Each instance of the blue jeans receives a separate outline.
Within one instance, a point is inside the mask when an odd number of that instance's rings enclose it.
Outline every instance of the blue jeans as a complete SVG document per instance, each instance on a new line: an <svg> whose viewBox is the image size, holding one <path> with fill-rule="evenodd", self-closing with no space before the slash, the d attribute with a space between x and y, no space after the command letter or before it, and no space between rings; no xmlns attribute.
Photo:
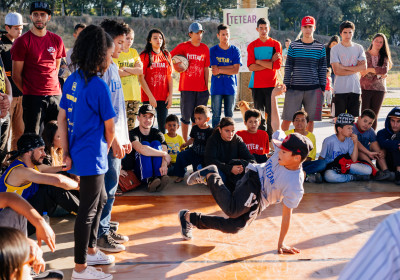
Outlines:
<svg viewBox="0 0 400 280"><path fill-rule="evenodd" d="M142 155L136 152L135 153L135 170L134 168L135 173L140 180L143 181L149 178L161 176L160 172L160 168L162 163L162 157L151 157ZM156 140L150 143L146 141L144 141L140 144L145 145L152 147L154 149L162 151L162 147L160 142Z"/></svg>
<svg viewBox="0 0 400 280"><path fill-rule="evenodd" d="M109 168L104 177L105 187L107 196L107 200L102 212L100 219L99 227L98 232L98 238L104 235L109 233L111 216L112 207L115 200L115 194L118 186L119 178L121 167L121 159L115 158L113 155L112 149L109 150L108 157L108 164Z"/></svg>
<svg viewBox="0 0 400 280"><path fill-rule="evenodd" d="M341 183L348 182L354 180L354 176L352 176L352 174L359 175L369 175L373 172L371 166L365 164L359 163L355 163L350 165L350 169L349 174L339 174L334 170L326 170L324 176L325 180L330 183Z"/></svg>
<svg viewBox="0 0 400 280"><path fill-rule="evenodd" d="M221 116L222 104L223 99L224 101L224 111L225 117L233 117L233 113L235 104L235 99L236 95L211 95L211 99L212 119L212 124L213 128L214 128L219 124Z"/></svg>
<svg viewBox="0 0 400 280"><path fill-rule="evenodd" d="M327 164L325 160L321 159L322 160L308 161L303 162L302 166L304 171L307 175L309 174L313 174L321 172L325 170L327 166Z"/></svg>
<svg viewBox="0 0 400 280"><path fill-rule="evenodd" d="M183 178L186 172L186 167L190 165L194 166L193 167L193 171L196 171L199 164L202 164L203 158L195 153L190 147L189 149L183 151L179 153L178 153L175 165L174 166L174 174L175 176Z"/></svg>

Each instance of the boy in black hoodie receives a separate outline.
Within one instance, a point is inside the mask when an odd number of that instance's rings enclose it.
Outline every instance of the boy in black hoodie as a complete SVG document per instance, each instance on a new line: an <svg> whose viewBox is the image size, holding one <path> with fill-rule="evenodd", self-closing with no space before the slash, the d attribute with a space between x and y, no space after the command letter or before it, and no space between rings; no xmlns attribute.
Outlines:
<svg viewBox="0 0 400 280"><path fill-rule="evenodd" d="M377 140L381 148L386 150L386 161L388 165L389 170L395 171L395 183L400 186L400 107L394 107L389 113L386 119L385 124L385 128L377 132Z"/></svg>

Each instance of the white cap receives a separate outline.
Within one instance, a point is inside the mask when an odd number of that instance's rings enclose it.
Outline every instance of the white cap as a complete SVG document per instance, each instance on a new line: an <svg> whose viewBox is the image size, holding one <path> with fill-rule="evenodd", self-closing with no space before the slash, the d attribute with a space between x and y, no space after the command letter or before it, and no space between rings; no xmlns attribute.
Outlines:
<svg viewBox="0 0 400 280"><path fill-rule="evenodd" d="M14 26L22 25L26 25L29 23L23 23L23 19L21 14L17 13L8 13L5 18L5 25Z"/></svg>

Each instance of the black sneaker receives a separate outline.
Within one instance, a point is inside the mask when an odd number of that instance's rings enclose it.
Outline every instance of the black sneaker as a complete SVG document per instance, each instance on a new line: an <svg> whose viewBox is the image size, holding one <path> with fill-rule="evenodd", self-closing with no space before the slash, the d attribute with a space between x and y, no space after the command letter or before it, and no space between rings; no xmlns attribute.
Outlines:
<svg viewBox="0 0 400 280"><path fill-rule="evenodd" d="M118 231L119 223L120 222L115 221L111 221L109 222L110 224L110 230L117 231Z"/></svg>
<svg viewBox="0 0 400 280"><path fill-rule="evenodd" d="M184 209L179 211L178 216L181 226L181 234L184 239L189 240L193 238L192 232L193 226L192 224L186 221L185 216L186 213L190 211L186 209Z"/></svg>
<svg viewBox="0 0 400 280"><path fill-rule="evenodd" d="M377 181L381 181L388 180L390 177L390 170L389 172L385 172L386 170L384 171L378 171L374 177L372 178Z"/></svg>
<svg viewBox="0 0 400 280"><path fill-rule="evenodd" d="M155 192L157 191L157 187L159 187L161 183L161 180L159 178L155 177L156 178L151 178L149 179L147 188L149 192Z"/></svg>
<svg viewBox="0 0 400 280"><path fill-rule="evenodd" d="M395 174L395 184L400 185L400 171L396 171Z"/></svg>
<svg viewBox="0 0 400 280"><path fill-rule="evenodd" d="M188 185L203 184L207 185L206 179L206 175L210 173L218 173L218 169L217 166L213 165L209 165L204 168L192 173L189 177L188 176L187 183Z"/></svg>
<svg viewBox="0 0 400 280"><path fill-rule="evenodd" d="M32 278L34 279L38 279L55 280L62 280L64 276L63 272L62 271L52 270L54 271L49 270L51 271L46 271L42 273L34 275Z"/></svg>
<svg viewBox="0 0 400 280"><path fill-rule="evenodd" d="M169 182L169 176L165 175L163 177L162 175L160 180L161 182L159 186L156 190L158 191L162 191L167 186Z"/></svg>
<svg viewBox="0 0 400 280"><path fill-rule="evenodd" d="M370 175L360 175L352 174L353 178L353 181L369 181L371 177Z"/></svg>
<svg viewBox="0 0 400 280"><path fill-rule="evenodd" d="M103 251L112 252L120 252L125 250L125 246L117 242L112 238L110 234L105 234L98 238L97 241L97 248Z"/></svg>
<svg viewBox="0 0 400 280"><path fill-rule="evenodd" d="M308 174L306 177L306 182L313 183L322 183L323 181L322 175L320 173L316 173L314 174Z"/></svg>
<svg viewBox="0 0 400 280"><path fill-rule="evenodd" d="M115 231L111 230L111 227L109 233L109 234L116 242L120 243L124 243L128 241L129 241L129 237L124 235L122 235L118 233Z"/></svg>

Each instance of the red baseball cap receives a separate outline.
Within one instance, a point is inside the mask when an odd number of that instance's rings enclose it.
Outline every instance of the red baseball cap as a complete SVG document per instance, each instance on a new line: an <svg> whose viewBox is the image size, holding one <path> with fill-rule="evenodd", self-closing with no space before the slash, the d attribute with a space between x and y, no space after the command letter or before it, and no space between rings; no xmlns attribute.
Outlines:
<svg viewBox="0 0 400 280"><path fill-rule="evenodd" d="M315 18L311 16L307 16L303 18L301 22L301 26L304 26L311 25L315 26Z"/></svg>

